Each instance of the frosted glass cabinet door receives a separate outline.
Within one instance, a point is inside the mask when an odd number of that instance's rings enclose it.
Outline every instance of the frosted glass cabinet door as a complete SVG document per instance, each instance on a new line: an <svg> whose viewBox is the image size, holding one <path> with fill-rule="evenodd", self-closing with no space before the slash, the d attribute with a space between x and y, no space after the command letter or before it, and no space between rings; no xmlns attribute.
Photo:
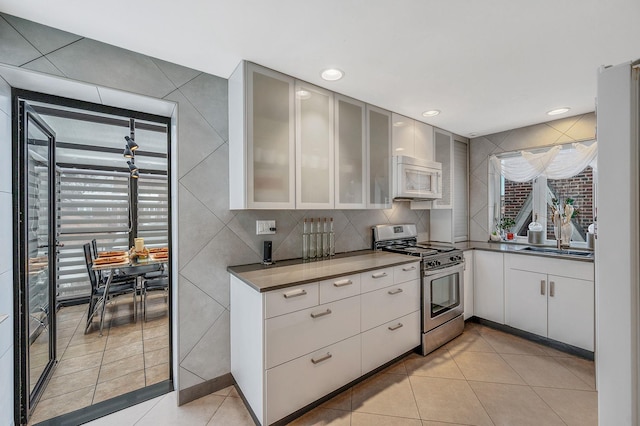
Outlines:
<svg viewBox="0 0 640 426"><path fill-rule="evenodd" d="M412 157L416 157L415 152L414 129L415 121L407 117L394 113L392 115L392 155L400 155Z"/></svg>
<svg viewBox="0 0 640 426"><path fill-rule="evenodd" d="M369 105L367 105L367 134L368 148L367 155L368 183L367 208L391 208L392 201L391 194L391 112Z"/></svg>
<svg viewBox="0 0 640 426"><path fill-rule="evenodd" d="M248 174L247 179L249 208L295 208L294 191L295 187L294 152L294 79L289 77L253 64L249 64L247 111L248 117Z"/></svg>
<svg viewBox="0 0 640 426"><path fill-rule="evenodd" d="M335 176L335 209L364 209L366 205L365 193L366 155L365 103L336 94L334 94L335 100L335 145L336 149L335 156L336 171Z"/></svg>
<svg viewBox="0 0 640 426"><path fill-rule="evenodd" d="M296 208L315 209L332 209L334 205L334 108L333 93L297 80L295 89L296 123Z"/></svg>

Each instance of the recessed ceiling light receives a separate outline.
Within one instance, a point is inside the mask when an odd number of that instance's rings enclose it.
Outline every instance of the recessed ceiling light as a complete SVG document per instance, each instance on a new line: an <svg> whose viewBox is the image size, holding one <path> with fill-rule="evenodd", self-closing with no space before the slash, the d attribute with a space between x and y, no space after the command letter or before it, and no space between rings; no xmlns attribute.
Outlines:
<svg viewBox="0 0 640 426"><path fill-rule="evenodd" d="M568 107L562 107L560 108L554 109L547 112L547 115L552 115L550 116L562 114L567 112L571 109Z"/></svg>
<svg viewBox="0 0 640 426"><path fill-rule="evenodd" d="M311 94L309 91L301 89L296 92L296 96L300 99L305 100L311 98Z"/></svg>
<svg viewBox="0 0 640 426"><path fill-rule="evenodd" d="M440 114L440 110L439 110L433 109L435 110L429 110L422 113L423 116L426 117L432 117L437 115Z"/></svg>
<svg viewBox="0 0 640 426"><path fill-rule="evenodd" d="M333 68L329 68L322 71L321 76L324 80L331 81L335 81L340 79L344 76L344 72L338 69Z"/></svg>

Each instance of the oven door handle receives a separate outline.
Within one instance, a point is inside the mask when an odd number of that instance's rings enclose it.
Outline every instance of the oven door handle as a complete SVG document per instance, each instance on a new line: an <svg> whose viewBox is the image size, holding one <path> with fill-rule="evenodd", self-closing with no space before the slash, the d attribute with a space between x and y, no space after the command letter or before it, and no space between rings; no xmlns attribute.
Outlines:
<svg viewBox="0 0 640 426"><path fill-rule="evenodd" d="M464 261L457 264L440 269L434 270L425 270L423 273L424 277L435 278L452 274L452 273L459 272L462 274L464 271L465 262Z"/></svg>

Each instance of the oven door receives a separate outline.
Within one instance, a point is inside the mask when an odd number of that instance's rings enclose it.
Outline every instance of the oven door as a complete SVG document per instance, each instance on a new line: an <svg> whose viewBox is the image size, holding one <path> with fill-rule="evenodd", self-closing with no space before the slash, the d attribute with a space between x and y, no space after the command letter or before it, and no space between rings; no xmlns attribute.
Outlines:
<svg viewBox="0 0 640 426"><path fill-rule="evenodd" d="M464 262L457 265L433 271L423 271L422 283L423 332L429 331L456 317L464 312L464 277Z"/></svg>

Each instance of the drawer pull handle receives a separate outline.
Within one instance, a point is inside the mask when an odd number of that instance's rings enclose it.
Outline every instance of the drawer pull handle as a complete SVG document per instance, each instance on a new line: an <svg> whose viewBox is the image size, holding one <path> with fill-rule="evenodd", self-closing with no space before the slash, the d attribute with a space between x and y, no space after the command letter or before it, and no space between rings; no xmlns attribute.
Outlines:
<svg viewBox="0 0 640 426"><path fill-rule="evenodd" d="M540 285L540 293L541 295L545 295L546 282L545 280L541 280Z"/></svg>
<svg viewBox="0 0 640 426"><path fill-rule="evenodd" d="M555 297L555 282L551 281L550 280L549 286L550 284L549 292L549 296L551 297Z"/></svg>
<svg viewBox="0 0 640 426"><path fill-rule="evenodd" d="M408 268L403 268L401 269L405 272L416 270L416 267L414 266L412 266Z"/></svg>
<svg viewBox="0 0 640 426"><path fill-rule="evenodd" d="M402 323L401 323L396 324L398 325L393 326L389 326L388 328L390 331L394 331L404 326L403 325Z"/></svg>
<svg viewBox="0 0 640 426"><path fill-rule="evenodd" d="M388 293L389 295L393 295L398 294L403 292L403 290L402 288L398 288L394 290L389 290Z"/></svg>
<svg viewBox="0 0 640 426"><path fill-rule="evenodd" d="M329 309L325 309L327 310L319 313L311 313L310 316L315 319L323 316L331 314L333 312Z"/></svg>
<svg viewBox="0 0 640 426"><path fill-rule="evenodd" d="M337 281L333 283L334 287L340 287L347 286L353 284L353 281L348 279L343 280Z"/></svg>
<svg viewBox="0 0 640 426"><path fill-rule="evenodd" d="M332 358L332 354L328 352L323 356L317 359L311 358L311 361L314 365L329 359Z"/></svg>
<svg viewBox="0 0 640 426"><path fill-rule="evenodd" d="M387 273L385 272L381 272L373 274L372 273L372 278L376 279L386 277L387 275Z"/></svg>
<svg viewBox="0 0 640 426"><path fill-rule="evenodd" d="M291 298L306 295L307 293L305 289L296 289L298 290L291 291L283 294L284 298Z"/></svg>

